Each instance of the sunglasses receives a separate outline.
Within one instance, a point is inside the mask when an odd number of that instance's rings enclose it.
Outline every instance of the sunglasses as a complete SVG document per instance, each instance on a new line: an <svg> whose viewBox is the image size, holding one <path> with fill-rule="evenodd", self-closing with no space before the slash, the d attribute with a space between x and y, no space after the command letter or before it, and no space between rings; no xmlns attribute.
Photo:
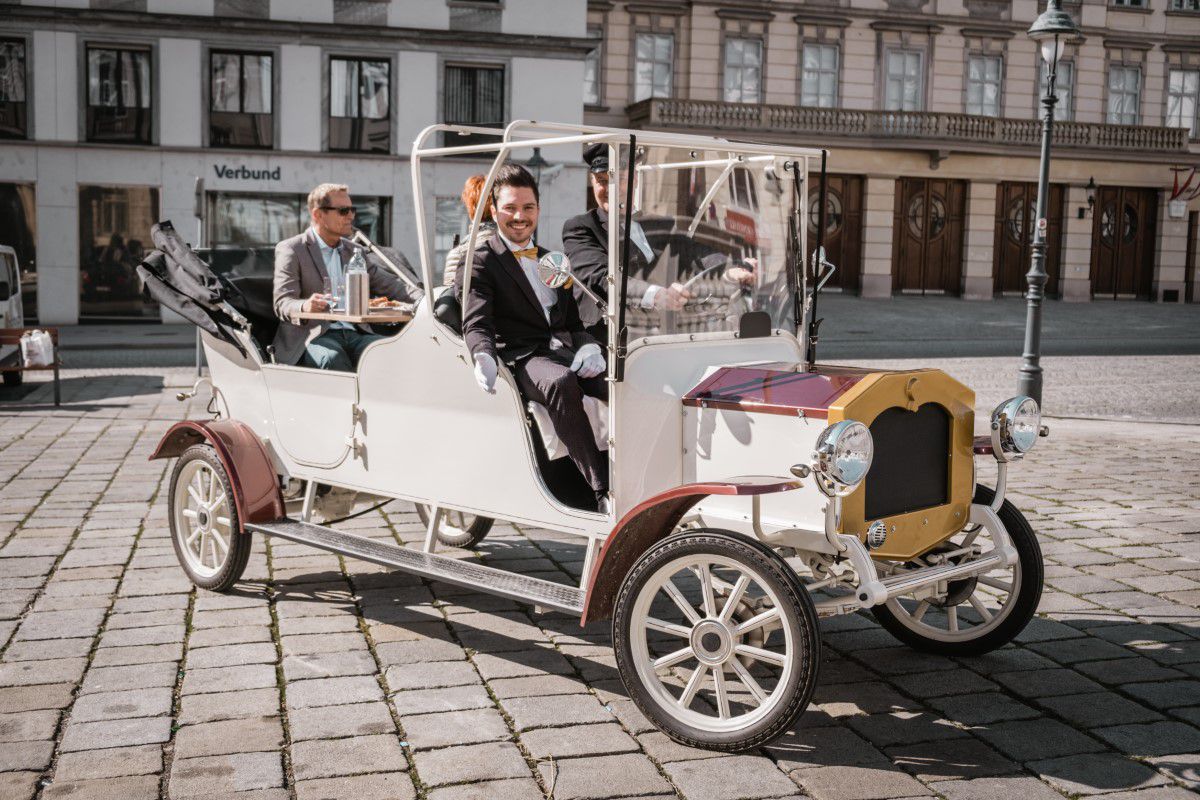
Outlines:
<svg viewBox="0 0 1200 800"><path fill-rule="evenodd" d="M356 214L356 207L352 205L340 206L336 207L332 206L320 206L320 210L327 211L334 211L343 217Z"/></svg>

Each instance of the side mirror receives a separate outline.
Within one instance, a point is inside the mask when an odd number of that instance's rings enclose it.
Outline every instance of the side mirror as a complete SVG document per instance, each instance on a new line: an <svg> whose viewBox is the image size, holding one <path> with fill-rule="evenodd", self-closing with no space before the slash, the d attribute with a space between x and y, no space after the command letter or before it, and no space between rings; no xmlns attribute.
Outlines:
<svg viewBox="0 0 1200 800"><path fill-rule="evenodd" d="M539 277L546 286L557 289L569 284L572 276L572 270L571 263L566 254L560 251L551 251L542 257L538 262L537 269Z"/></svg>

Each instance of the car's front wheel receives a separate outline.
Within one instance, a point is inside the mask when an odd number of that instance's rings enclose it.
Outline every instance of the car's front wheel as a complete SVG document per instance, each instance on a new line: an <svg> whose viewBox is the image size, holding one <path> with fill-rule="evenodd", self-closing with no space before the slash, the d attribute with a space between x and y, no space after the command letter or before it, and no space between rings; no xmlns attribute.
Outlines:
<svg viewBox="0 0 1200 800"><path fill-rule="evenodd" d="M197 444L185 450L176 461L169 484L169 520L174 548L181 565L191 581L197 586L214 591L225 591L232 587L244 572L251 551L251 537L241 531L230 478L212 447L206 444Z"/></svg>
<svg viewBox="0 0 1200 800"><path fill-rule="evenodd" d="M765 745L789 729L808 705L817 678L820 642L814 603L786 562L769 548L731 532L700 529L674 535L647 551L629 572L619 592L613 622L613 636L618 668L633 701L660 730L684 745L734 752Z"/></svg>
<svg viewBox="0 0 1200 800"><path fill-rule="evenodd" d="M460 511L444 510L437 536L438 543L450 547L469 549L480 543L489 533L494 522L492 518L468 514ZM423 525L427 528L430 520L430 507L422 504L416 504L417 513Z"/></svg>

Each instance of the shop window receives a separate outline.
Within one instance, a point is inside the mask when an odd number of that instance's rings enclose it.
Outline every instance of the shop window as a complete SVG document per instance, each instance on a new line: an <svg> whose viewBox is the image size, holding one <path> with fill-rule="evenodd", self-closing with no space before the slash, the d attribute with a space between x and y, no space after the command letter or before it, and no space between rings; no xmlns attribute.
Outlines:
<svg viewBox="0 0 1200 800"><path fill-rule="evenodd" d="M151 54L148 50L89 46L87 50L87 103L86 116L87 140L95 142L141 144L151 144L152 109Z"/></svg>
<svg viewBox="0 0 1200 800"><path fill-rule="evenodd" d="M994 117L1000 116L1000 103L1002 62L999 56L971 55L968 60L966 114Z"/></svg>
<svg viewBox="0 0 1200 800"><path fill-rule="evenodd" d="M762 63L763 59L762 42L756 39L730 37L725 40L724 53L724 73L723 77L725 102L746 103L761 103Z"/></svg>
<svg viewBox="0 0 1200 800"><path fill-rule="evenodd" d="M25 139L28 134L28 118L26 100L26 51L24 42L15 40L0 40L0 138L9 139Z"/></svg>
<svg viewBox="0 0 1200 800"><path fill-rule="evenodd" d="M212 51L210 55L210 121L209 144L214 147L273 148L273 57L269 54Z"/></svg>
<svg viewBox="0 0 1200 800"><path fill-rule="evenodd" d="M159 216L159 189L151 187L80 186L79 193L80 258L80 316L88 318L135 318L158 319L158 304L143 298L136 268L151 247L150 229Z"/></svg>
<svg viewBox="0 0 1200 800"><path fill-rule="evenodd" d="M806 107L831 108L837 106L839 50L838 45L806 43L803 48L802 67L802 89L801 104Z"/></svg>
<svg viewBox="0 0 1200 800"><path fill-rule="evenodd" d="M274 247L278 242L301 233L310 225L310 216L307 206L307 195L284 193L249 193L213 192L208 195L206 240L212 248L230 247L245 248ZM385 197L356 195L352 193L352 199L357 211L354 224L376 244L387 245L390 200Z"/></svg>
<svg viewBox="0 0 1200 800"><path fill-rule="evenodd" d="M30 184L0 183L0 229L3 233L0 242L13 248L18 262L24 317L27 322L36 320L37 303L36 264L36 243L37 239L35 193L34 186Z"/></svg>
<svg viewBox="0 0 1200 800"><path fill-rule="evenodd" d="M670 98L673 93L673 56L674 36L669 34L638 33L635 41L636 53L634 102L650 98Z"/></svg>
<svg viewBox="0 0 1200 800"><path fill-rule="evenodd" d="M388 153L391 149L390 132L390 62L381 60L339 58L330 58L330 93L329 150Z"/></svg>
<svg viewBox="0 0 1200 800"><path fill-rule="evenodd" d="M461 65L446 65L444 78L443 117L448 124L503 128L505 115L504 67L481 67ZM464 146L498 141L498 137L481 135L461 136L447 133L444 138L445 146Z"/></svg>

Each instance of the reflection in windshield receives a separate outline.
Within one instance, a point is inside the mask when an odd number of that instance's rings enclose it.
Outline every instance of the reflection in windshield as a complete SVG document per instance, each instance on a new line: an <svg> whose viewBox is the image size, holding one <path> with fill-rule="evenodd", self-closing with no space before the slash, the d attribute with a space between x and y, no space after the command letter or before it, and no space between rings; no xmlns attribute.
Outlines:
<svg viewBox="0 0 1200 800"><path fill-rule="evenodd" d="M749 311L766 311L774 327L792 330L793 300L788 288L787 267L789 218L796 206L791 173L776 175L773 158L739 157L727 151L694 151L662 147L639 147L636 162L635 204L629 263L623 266L633 286L642 280L658 286L682 285L692 296L681 309L660 308L644 301L646 297L631 290L626 301L626 320L630 340L641 336L737 330L739 317ZM624 186L618 196L625 198Z"/></svg>

